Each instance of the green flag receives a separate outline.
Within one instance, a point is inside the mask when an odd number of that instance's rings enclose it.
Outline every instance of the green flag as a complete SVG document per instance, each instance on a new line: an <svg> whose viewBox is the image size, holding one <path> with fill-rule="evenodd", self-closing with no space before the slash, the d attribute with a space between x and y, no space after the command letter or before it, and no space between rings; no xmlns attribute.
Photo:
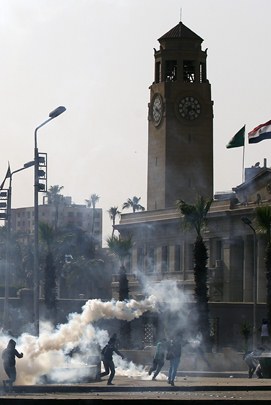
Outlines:
<svg viewBox="0 0 271 405"><path fill-rule="evenodd" d="M226 146L226 148L232 148L244 146L245 132L245 124L234 136L229 142Z"/></svg>

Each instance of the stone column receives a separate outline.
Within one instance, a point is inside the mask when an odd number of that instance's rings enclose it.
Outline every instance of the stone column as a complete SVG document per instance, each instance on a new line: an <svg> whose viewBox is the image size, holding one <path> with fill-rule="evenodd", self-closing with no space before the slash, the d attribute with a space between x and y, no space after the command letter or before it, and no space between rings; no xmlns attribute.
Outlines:
<svg viewBox="0 0 271 405"><path fill-rule="evenodd" d="M266 282L267 284L266 278L265 257L266 246L266 242L265 238L258 235L257 238L258 238L258 242L257 263L257 290L258 302L262 302L266 303L267 289Z"/></svg>
<svg viewBox="0 0 271 405"><path fill-rule="evenodd" d="M229 240L223 240L222 250L223 252L223 301L228 302L226 301L230 301L230 264L231 266L230 259L230 244Z"/></svg>
<svg viewBox="0 0 271 405"><path fill-rule="evenodd" d="M160 246L155 248L154 253L155 259L154 257L155 267L155 271L157 274L161 274L162 272L162 267L161 269L162 261L162 247Z"/></svg>
<svg viewBox="0 0 271 405"><path fill-rule="evenodd" d="M223 262L224 260L223 269L223 301L227 301L232 302L234 301L239 302L243 302L243 242L241 238L237 238L233 239L223 240Z"/></svg>

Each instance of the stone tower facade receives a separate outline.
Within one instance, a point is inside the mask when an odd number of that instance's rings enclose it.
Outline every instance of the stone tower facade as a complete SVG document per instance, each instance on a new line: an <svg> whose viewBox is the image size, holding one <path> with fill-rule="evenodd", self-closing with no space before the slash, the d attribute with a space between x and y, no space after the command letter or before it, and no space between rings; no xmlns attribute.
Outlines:
<svg viewBox="0 0 271 405"><path fill-rule="evenodd" d="M154 81L150 88L150 98L148 118L148 172L147 195L147 210L153 210L170 208L174 207L177 199L182 199L190 203L194 202L197 195L213 198L213 103L211 99L211 87L207 77L207 69L206 64L207 52L201 49L202 39L181 22L159 39L160 49L154 51L155 66L154 73Z"/></svg>

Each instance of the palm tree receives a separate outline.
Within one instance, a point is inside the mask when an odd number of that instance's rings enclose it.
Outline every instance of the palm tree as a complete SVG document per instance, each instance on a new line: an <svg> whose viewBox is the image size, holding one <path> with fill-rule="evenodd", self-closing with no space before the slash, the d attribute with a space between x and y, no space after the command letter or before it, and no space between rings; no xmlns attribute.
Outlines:
<svg viewBox="0 0 271 405"><path fill-rule="evenodd" d="M109 250L116 256L119 258L120 263L121 267L125 267L125 259L129 256L132 246L132 238L133 237L129 236L125 239L123 239L119 236L112 235L112 236L107 238L106 241L108 245Z"/></svg>
<svg viewBox="0 0 271 405"><path fill-rule="evenodd" d="M110 218L112 221L112 237L114 234L114 230L116 229L114 229L116 218L118 215L119 217L121 213L122 212L118 211L118 207L114 206L112 207L108 210L108 211Z"/></svg>
<svg viewBox="0 0 271 405"><path fill-rule="evenodd" d="M93 207L94 211L95 210L96 204L99 200L101 198L96 194L91 194L90 198L89 199L85 199L86 204L87 202L87 207L89 208Z"/></svg>
<svg viewBox="0 0 271 405"><path fill-rule="evenodd" d="M256 207L255 211L256 215L256 219L258 226L258 231L264 234L266 238L265 259L266 276L267 282L267 316L269 324L270 326L271 322L271 206L267 205Z"/></svg>
<svg viewBox="0 0 271 405"><path fill-rule="evenodd" d="M132 208L134 214L137 211L145 211L145 208L139 203L141 198L142 197L138 197L134 196L132 199L128 198L126 202L123 203L122 209L127 209Z"/></svg>
<svg viewBox="0 0 271 405"><path fill-rule="evenodd" d="M55 207L55 211L54 228L56 231L58 228L58 224L59 210L59 206L63 201L64 196L60 194L61 190L65 187L57 185L56 185L52 186L51 186L47 192L48 202L48 204L50 204L54 206Z"/></svg>
<svg viewBox="0 0 271 405"><path fill-rule="evenodd" d="M88 208L93 208L92 222L91 229L91 248L92 256L94 256L95 250L94 231L95 213L96 215L95 208L96 210L96 205L100 198L97 194L91 194L90 198L85 200L86 203Z"/></svg>
<svg viewBox="0 0 271 405"><path fill-rule="evenodd" d="M129 286L125 265L125 260L127 256L129 256L132 246L132 240L131 236L128 236L127 239L122 239L119 235L119 237L113 235L107 238L107 243L109 248L114 255L118 257L120 261L119 282L119 301L129 300ZM121 340L125 348L130 348L131 330L131 326L130 322L125 321L121 321L120 326L120 330Z"/></svg>
<svg viewBox="0 0 271 405"><path fill-rule="evenodd" d="M202 233L207 221L207 215L213 200L211 199L206 199L201 196L196 201L195 205L188 204L182 200L177 201L177 207L181 214L185 226L196 230L196 240L194 244L194 269L195 291L195 296L199 318L198 320L199 330L202 334L205 343L209 345L210 330L209 319L208 296L207 273L207 260L208 258L207 249L202 237Z"/></svg>

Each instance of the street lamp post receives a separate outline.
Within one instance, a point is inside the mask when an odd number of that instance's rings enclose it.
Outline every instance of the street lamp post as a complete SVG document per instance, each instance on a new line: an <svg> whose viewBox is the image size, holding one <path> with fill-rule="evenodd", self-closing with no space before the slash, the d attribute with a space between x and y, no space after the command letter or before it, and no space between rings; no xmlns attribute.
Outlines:
<svg viewBox="0 0 271 405"><path fill-rule="evenodd" d="M253 263L253 337L252 335L253 341L253 349L255 349L257 345L257 336L256 315L257 295L257 257L256 250L257 246L256 241L257 243L256 236L256 232L254 228L250 219L246 217L242 217L241 220L252 229L253 233L253 241L254 249L253 247L254 252Z"/></svg>
<svg viewBox="0 0 271 405"><path fill-rule="evenodd" d="M25 163L23 167L14 171L9 173L9 183L7 203L7 230L6 253L5 276L5 291L4 304L3 321L3 325L6 330L8 327L8 321L9 317L8 315L9 311L8 306L9 308L9 285L10 263L10 254L11 232L11 215L12 183L12 179L14 174L21 171L33 166L35 161L31 161L26 163Z"/></svg>
<svg viewBox="0 0 271 405"><path fill-rule="evenodd" d="M35 332L38 337L39 333L39 251L38 228L39 215L38 212L38 203L39 183L39 156L37 142L37 134L38 130L50 121L66 111L66 108L62 106L59 106L49 114L49 118L37 127L34 132L34 182L34 295L34 324Z"/></svg>

